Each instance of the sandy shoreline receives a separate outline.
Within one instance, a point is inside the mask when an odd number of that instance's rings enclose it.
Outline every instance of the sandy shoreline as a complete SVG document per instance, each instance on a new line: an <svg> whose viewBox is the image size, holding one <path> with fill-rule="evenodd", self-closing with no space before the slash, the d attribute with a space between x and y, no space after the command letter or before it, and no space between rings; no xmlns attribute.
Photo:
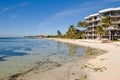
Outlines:
<svg viewBox="0 0 120 80"><path fill-rule="evenodd" d="M120 80L120 75L119 77L120 71L119 73L120 61L120 57L119 59L120 53L119 55L120 47L120 42L108 43L102 43L99 41L89 40L91 41L87 40L78 40L62 39L52 39L57 41L71 43L84 46L89 47L87 46L94 48L101 49L107 51L107 53L96 57L95 59L92 59L85 63L87 66L84 70L83 68L84 73L82 75L79 73L81 73L81 65L79 60L77 61L76 61L66 64L65 65L60 67L56 69L51 70L41 74L35 74L31 76L26 77L23 79L28 80L80 80L81 76L82 76L82 78L86 78L86 77L90 80ZM82 66L82 67L86 67L84 66Z"/></svg>

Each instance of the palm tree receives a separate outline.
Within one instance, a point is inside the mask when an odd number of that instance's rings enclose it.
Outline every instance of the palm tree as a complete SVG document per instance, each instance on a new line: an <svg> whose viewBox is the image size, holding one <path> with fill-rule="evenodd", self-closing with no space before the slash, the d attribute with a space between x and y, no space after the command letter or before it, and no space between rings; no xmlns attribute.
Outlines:
<svg viewBox="0 0 120 80"><path fill-rule="evenodd" d="M79 21L77 24L78 27L86 28L88 25L88 23L84 21ZM81 37L82 35L82 38L85 38L87 36L85 34L87 33L82 33Z"/></svg>
<svg viewBox="0 0 120 80"><path fill-rule="evenodd" d="M57 37L61 37L62 35L62 34L58 29L57 33Z"/></svg>
<svg viewBox="0 0 120 80"><path fill-rule="evenodd" d="M78 27L82 27L86 28L87 27L87 23L84 21L79 21L77 24Z"/></svg>
<svg viewBox="0 0 120 80"><path fill-rule="evenodd" d="M66 32L66 36L69 38L74 38L74 36L75 36L77 32L75 28L74 29L74 25L70 25L68 31Z"/></svg>
<svg viewBox="0 0 120 80"><path fill-rule="evenodd" d="M102 25L106 27L108 27L109 40L111 40L111 33L110 26L114 25L113 24L113 20L114 21L110 16L108 16L102 19Z"/></svg>
<svg viewBox="0 0 120 80"><path fill-rule="evenodd" d="M96 32L99 36L101 40L101 36L104 37L102 36L106 33L105 32L102 26L101 25L96 28Z"/></svg>

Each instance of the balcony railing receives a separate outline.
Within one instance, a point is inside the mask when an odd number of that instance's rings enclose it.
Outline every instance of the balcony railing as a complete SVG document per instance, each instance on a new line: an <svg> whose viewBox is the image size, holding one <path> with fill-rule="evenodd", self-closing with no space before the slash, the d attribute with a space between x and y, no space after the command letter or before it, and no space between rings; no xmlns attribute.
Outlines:
<svg viewBox="0 0 120 80"><path fill-rule="evenodd" d="M115 30L120 29L119 27L116 27L112 26L110 27L103 27L104 30Z"/></svg>
<svg viewBox="0 0 120 80"><path fill-rule="evenodd" d="M87 34L87 36L96 36L96 34Z"/></svg>
<svg viewBox="0 0 120 80"><path fill-rule="evenodd" d="M120 20L116 20L112 23L116 23L116 24L120 23Z"/></svg>
<svg viewBox="0 0 120 80"><path fill-rule="evenodd" d="M114 14L109 15L111 16L120 16L120 14L116 14L118 13Z"/></svg>
<svg viewBox="0 0 120 80"><path fill-rule="evenodd" d="M120 17L120 14L111 14L107 15L103 15L100 17L105 18L107 16L116 17Z"/></svg>
<svg viewBox="0 0 120 80"><path fill-rule="evenodd" d="M101 19L99 18L96 19L88 20L89 24L91 22L98 21Z"/></svg>
<svg viewBox="0 0 120 80"><path fill-rule="evenodd" d="M90 27L94 27L91 25L87 26Z"/></svg>

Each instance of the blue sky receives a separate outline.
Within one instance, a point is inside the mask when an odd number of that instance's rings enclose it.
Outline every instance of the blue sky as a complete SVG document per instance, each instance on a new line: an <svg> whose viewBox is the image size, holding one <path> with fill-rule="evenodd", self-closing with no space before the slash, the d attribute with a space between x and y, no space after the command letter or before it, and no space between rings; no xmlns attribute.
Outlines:
<svg viewBox="0 0 120 80"><path fill-rule="evenodd" d="M76 25L78 21L80 21L84 19L84 17L88 16L88 15L96 13L100 10L108 8L116 7L120 7L120 0L0 0L0 36L18 36L31 35L35 35L46 34L44 35L51 34L56 34L56 31L59 30L63 33L65 33L69 26L69 25L73 24Z"/></svg>

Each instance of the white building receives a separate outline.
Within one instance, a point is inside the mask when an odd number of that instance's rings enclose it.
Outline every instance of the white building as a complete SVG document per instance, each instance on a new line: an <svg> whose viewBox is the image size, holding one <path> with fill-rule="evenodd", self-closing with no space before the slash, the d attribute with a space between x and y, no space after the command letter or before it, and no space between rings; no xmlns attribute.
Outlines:
<svg viewBox="0 0 120 80"><path fill-rule="evenodd" d="M87 36L87 38L92 39L96 39L97 38L97 34L95 33L96 29L96 26L97 28L100 24L101 26L102 21L101 20L107 16L109 16L114 19L114 22L112 22L118 25L118 27L114 26L109 27L104 27L102 28L108 32L108 28L110 29L111 37L111 39L120 39L120 7L117 8L112 8L101 10L97 13L95 14L89 15L89 16L84 18L87 22L88 24L86 32ZM109 35L107 32L104 36L103 34L103 38L107 38L106 39L110 36Z"/></svg>

